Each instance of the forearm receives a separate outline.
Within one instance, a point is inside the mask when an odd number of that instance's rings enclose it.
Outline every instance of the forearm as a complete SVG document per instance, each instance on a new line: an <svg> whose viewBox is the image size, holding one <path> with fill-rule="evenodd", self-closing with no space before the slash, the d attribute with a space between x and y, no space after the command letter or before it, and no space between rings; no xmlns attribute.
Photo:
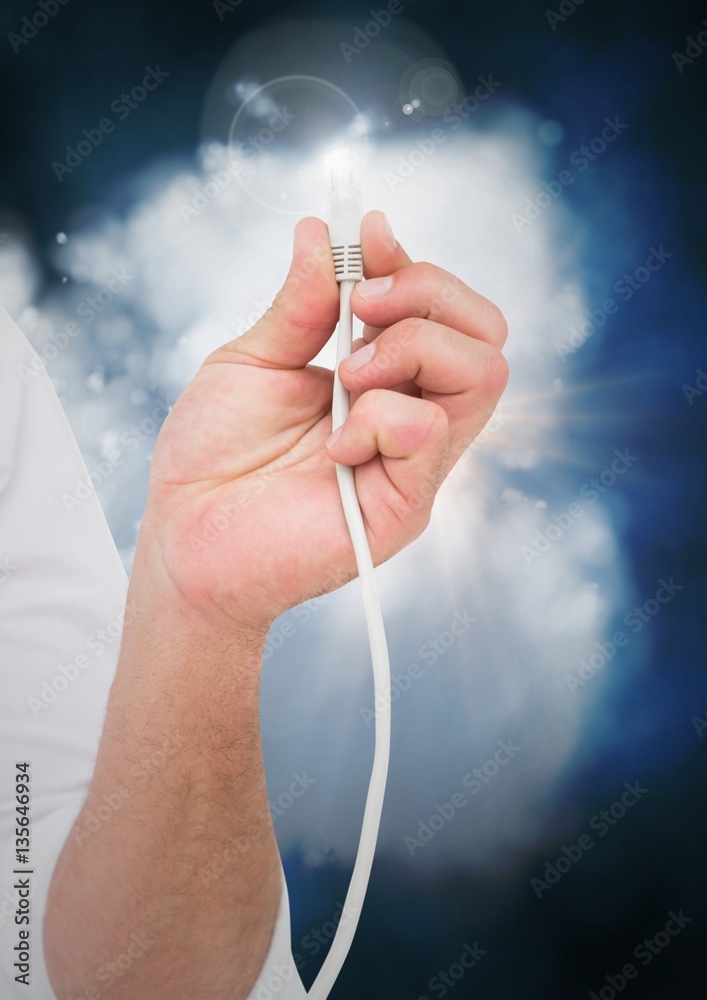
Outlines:
<svg viewBox="0 0 707 1000"><path fill-rule="evenodd" d="M144 551L132 579L127 601L135 616L126 623L118 668L110 694L96 764L87 799L55 868L45 922L45 950L52 984L59 997L93 995L89 989L105 990L111 964L126 952L135 960L110 986L113 1000L141 997L170 1000L237 1000L248 995L267 955L280 897L279 859L268 807L259 728L259 677L265 634L224 632L208 630L148 568L149 561Z"/></svg>

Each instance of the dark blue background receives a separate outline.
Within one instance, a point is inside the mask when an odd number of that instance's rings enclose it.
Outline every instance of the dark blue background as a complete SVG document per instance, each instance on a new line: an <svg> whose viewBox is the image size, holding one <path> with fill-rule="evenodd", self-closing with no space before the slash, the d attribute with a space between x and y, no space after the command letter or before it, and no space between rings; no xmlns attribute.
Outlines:
<svg viewBox="0 0 707 1000"><path fill-rule="evenodd" d="M538 905L527 884L558 846L545 844L511 871L479 879L453 872L437 882L377 863L354 949L332 997L415 998L425 994L430 973L449 964L470 932L484 944L489 956L448 995L496 1000L585 998L628 960L636 942L663 927L669 910L682 907L694 922L624 990L627 997L699 999L707 995L703 955L707 923L705 771L707 745L689 721L705 713L705 427L707 392L688 403L681 386L696 383L696 369L707 369L703 283L705 279L705 54L679 72L670 54L701 30L707 9L687 3L610 3L588 0L552 32L539 2L460 3L416 0L405 13L435 38L470 85L482 64L507 83L504 96L561 123L565 131L549 181L611 108L632 125L612 153L564 195L586 223L580 236L588 302L600 302L625 263L614 247L634 246L637 264L645 247L663 244L674 255L661 277L636 295L629 318L609 319L605 337L585 347L571 368L587 420L573 424L577 453L582 455L575 488L612 453L621 427L642 459L640 471L607 502L621 504L622 541L638 594L653 595L659 576L671 575L685 588L651 625L649 655L636 682L610 703L616 716L586 729L557 813L586 817L612 800L616 775L639 773L652 792L642 807L613 830L609 850L590 857ZM286 10L311 15L333 12L355 24L370 13L371 3L245 3L221 22L207 0L111 0L97 4L75 0L17 56L3 40L33 6L14 0L1 9L3 116L2 206L21 216L40 251L75 212L90 204L118 204L127 179L145 166L174 154L190 157L198 142L203 98L215 68L240 32ZM172 69L171 82L122 127L109 156L89 158L78 174L57 185L49 163L82 127L99 119L114 96L138 79L145 64L160 61ZM294 952L307 931L330 918L335 900L344 898L349 873L324 868L312 873L293 856L285 859L292 903ZM321 957L307 962L302 977L310 983Z"/></svg>

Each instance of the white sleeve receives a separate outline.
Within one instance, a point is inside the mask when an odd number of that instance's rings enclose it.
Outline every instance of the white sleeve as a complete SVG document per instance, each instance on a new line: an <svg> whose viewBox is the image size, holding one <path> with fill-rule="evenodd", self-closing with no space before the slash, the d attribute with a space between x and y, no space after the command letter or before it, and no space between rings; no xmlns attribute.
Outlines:
<svg viewBox="0 0 707 1000"><path fill-rule="evenodd" d="M56 393L35 352L7 313L0 307L0 667L3 687L0 708L0 995L4 999L56 1000L46 972L42 944L42 928L49 883L58 856L85 797L93 770L108 695L116 667L128 581L95 492L77 490L77 480L87 481L88 473ZM299 1000L306 995L294 966L290 942L289 906L283 874L284 894L270 951L251 1000L266 1000L269 980L287 979L287 991L278 991L279 1000ZM22 834L15 793L16 763L29 763L31 794L31 836L27 862L18 859L17 836ZM29 987L21 980L27 964ZM88 498L76 503L77 494Z"/></svg>
<svg viewBox="0 0 707 1000"><path fill-rule="evenodd" d="M282 893L280 907L268 956L258 979L247 1000L306 1000L307 995L296 967L291 948L291 928L288 892L284 872L282 870Z"/></svg>

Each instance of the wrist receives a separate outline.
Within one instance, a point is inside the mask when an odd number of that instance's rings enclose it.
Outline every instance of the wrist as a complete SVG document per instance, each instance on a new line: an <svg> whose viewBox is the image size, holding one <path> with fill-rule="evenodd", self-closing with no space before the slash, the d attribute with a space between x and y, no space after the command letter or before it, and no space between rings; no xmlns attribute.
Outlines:
<svg viewBox="0 0 707 1000"><path fill-rule="evenodd" d="M202 676L229 666L243 676L251 676L257 684L270 622L265 619L248 619L235 613L225 613L208 594L196 595L187 588L180 586L166 570L159 538L143 525L138 538L126 601L120 660L139 663L149 661L152 669L158 672L162 664L171 672L182 666Z"/></svg>
<svg viewBox="0 0 707 1000"><path fill-rule="evenodd" d="M130 580L128 603L134 606L126 609L126 619L129 612L134 617L159 611L161 620L168 621L177 634L186 632L197 641L221 641L255 647L264 646L268 631L276 615L267 613L245 595L239 601L236 589L231 581L229 600L221 600L213 574L188 572L184 561L170 556L166 549L165 534L143 521L138 537ZM234 566L233 575L238 574Z"/></svg>

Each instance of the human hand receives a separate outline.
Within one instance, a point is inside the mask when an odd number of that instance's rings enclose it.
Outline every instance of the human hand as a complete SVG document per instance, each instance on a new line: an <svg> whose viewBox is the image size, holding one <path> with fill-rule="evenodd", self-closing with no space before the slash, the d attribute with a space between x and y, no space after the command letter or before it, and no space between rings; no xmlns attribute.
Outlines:
<svg viewBox="0 0 707 1000"><path fill-rule="evenodd" d="M366 325L363 339L355 343L374 356L354 371L342 364L339 377L351 393L351 412L337 441L330 443L333 372L310 364L328 341L339 319L339 296L325 223L307 217L296 226L293 262L286 283L270 309L249 332L213 352L177 400L158 437L136 559L157 560L162 584L176 589L182 599L210 628L265 631L277 615L308 598L336 588L356 575L356 565L338 491L334 462L355 466L355 481L374 564L380 564L419 536L428 523L434 495L451 468L488 421L506 384L509 369L500 351L508 334L504 318L494 305L448 273L428 263L414 263L394 240L383 213L371 212L363 220L362 243L366 279L353 293L352 310ZM365 298L361 292L381 292L384 276L392 288L378 298Z"/></svg>

